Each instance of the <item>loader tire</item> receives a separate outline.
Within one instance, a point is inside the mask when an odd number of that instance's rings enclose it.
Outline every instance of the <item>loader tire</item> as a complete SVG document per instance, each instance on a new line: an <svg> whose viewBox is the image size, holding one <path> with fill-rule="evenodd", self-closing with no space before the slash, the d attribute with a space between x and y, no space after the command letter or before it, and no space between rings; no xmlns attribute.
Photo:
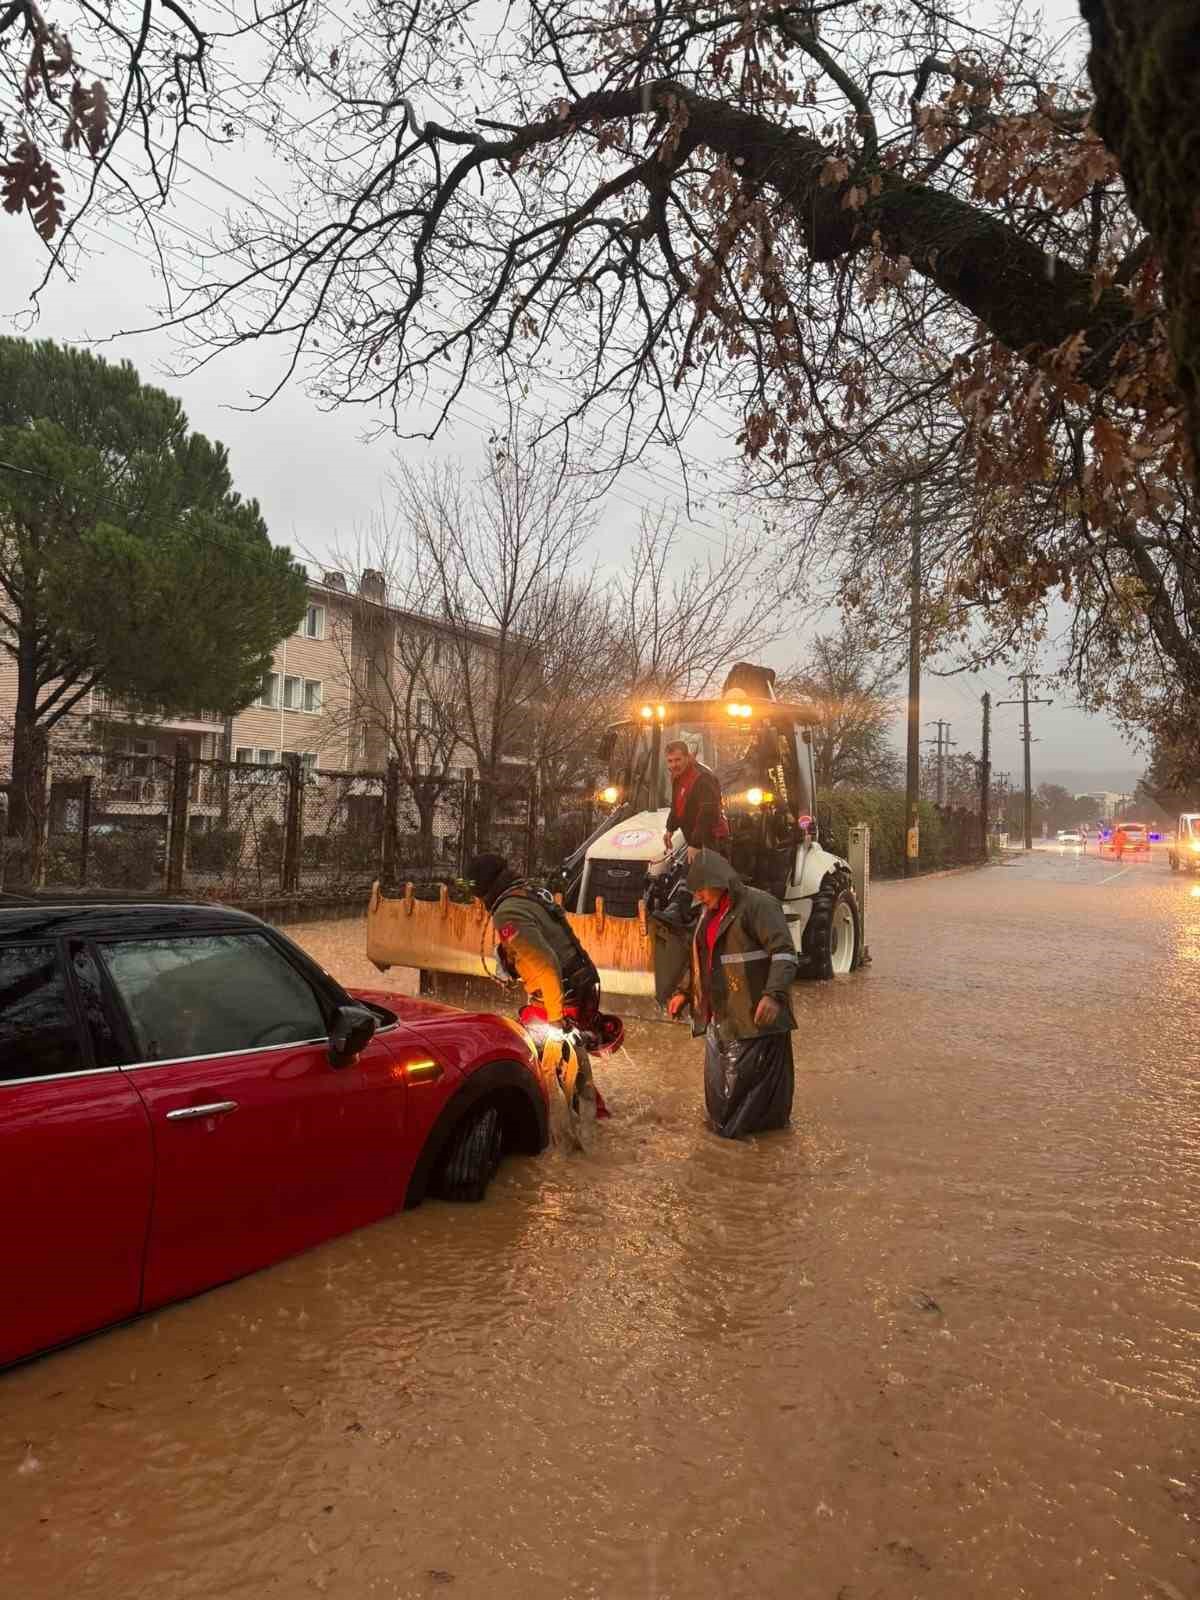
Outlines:
<svg viewBox="0 0 1200 1600"><path fill-rule="evenodd" d="M448 1201L479 1202L484 1198L487 1187L499 1166L503 1150L503 1118L496 1105L486 1105L471 1111L451 1136L434 1188L439 1197Z"/></svg>
<svg viewBox="0 0 1200 1600"><path fill-rule="evenodd" d="M862 952L861 924L856 897L848 881L841 876L828 878L814 897L812 911L804 930L801 953L806 959L801 977L818 980L847 975L861 964Z"/></svg>

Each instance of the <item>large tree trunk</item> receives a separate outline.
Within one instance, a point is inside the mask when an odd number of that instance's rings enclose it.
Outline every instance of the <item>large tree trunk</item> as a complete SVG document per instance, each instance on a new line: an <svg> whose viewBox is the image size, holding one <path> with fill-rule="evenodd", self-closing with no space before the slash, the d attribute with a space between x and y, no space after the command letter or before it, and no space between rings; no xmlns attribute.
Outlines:
<svg viewBox="0 0 1200 1600"><path fill-rule="evenodd" d="M418 816L418 861L414 864L429 871L433 868L436 851L434 829L437 801L436 790L418 781L410 786Z"/></svg>
<svg viewBox="0 0 1200 1600"><path fill-rule="evenodd" d="M13 733L12 774L8 800L7 834L9 841L9 863L5 875L7 880L37 884L41 874L46 814L46 735L37 722L38 685L37 680L36 641L31 634L22 634L17 641L18 679Z"/></svg>
<svg viewBox="0 0 1200 1600"><path fill-rule="evenodd" d="M1091 33L1089 71L1096 96L1095 127L1118 159L1133 210L1150 233L1161 255L1175 371L1187 412L1194 473L1200 468L1200 11L1195 0L1079 0Z"/></svg>

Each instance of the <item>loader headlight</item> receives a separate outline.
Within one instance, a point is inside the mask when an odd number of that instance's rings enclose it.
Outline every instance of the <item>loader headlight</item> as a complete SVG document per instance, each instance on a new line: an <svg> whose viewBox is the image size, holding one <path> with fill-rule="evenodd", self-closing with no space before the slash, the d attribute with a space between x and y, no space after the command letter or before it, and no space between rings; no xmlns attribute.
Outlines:
<svg viewBox="0 0 1200 1600"><path fill-rule="evenodd" d="M598 797L601 802L607 805L616 805L621 796L620 789L614 785L608 785L600 791Z"/></svg>
<svg viewBox="0 0 1200 1600"><path fill-rule="evenodd" d="M740 718L750 718L752 714L752 708L748 705L736 702L727 702L727 712L731 717Z"/></svg>
<svg viewBox="0 0 1200 1600"><path fill-rule="evenodd" d="M653 716L653 708L648 705L641 706L640 715L643 720L652 720Z"/></svg>
<svg viewBox="0 0 1200 1600"><path fill-rule="evenodd" d="M752 787L746 791L746 801L752 807L759 807L765 804L771 804L774 800L774 792L757 787Z"/></svg>

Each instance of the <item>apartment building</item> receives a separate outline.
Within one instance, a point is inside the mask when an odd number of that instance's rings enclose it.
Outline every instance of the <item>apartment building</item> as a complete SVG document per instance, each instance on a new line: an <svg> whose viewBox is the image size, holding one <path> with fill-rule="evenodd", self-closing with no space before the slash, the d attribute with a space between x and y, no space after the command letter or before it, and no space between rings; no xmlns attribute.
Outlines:
<svg viewBox="0 0 1200 1600"><path fill-rule="evenodd" d="M355 716L354 658L356 609L339 574L309 585L308 604L298 629L276 647L271 669L255 702L231 720L228 732L228 756L241 764L274 765L290 754L298 754L305 768L344 772L364 768Z"/></svg>
<svg viewBox="0 0 1200 1600"><path fill-rule="evenodd" d="M160 716L125 705L99 691L92 691L52 732L50 764L53 812L75 805L83 778L92 778L93 822L130 823L164 818L169 802L175 753L182 740L194 759L190 814L215 823L224 802L221 773L207 762L274 767L293 752L311 773L380 773L398 752L414 773L447 772L460 781L474 769L471 749L445 730L462 728L461 718L445 714L467 669L483 705L494 673L494 641L485 628L473 633L467 649L443 620L389 605L382 574L366 571L350 587L344 575L333 571L309 582L307 607L296 631L275 647L271 668L254 703L231 719L203 710ZM16 695L16 668L10 657L0 654L0 780L7 777L11 761L11 727ZM523 803L503 801L501 822L515 827L524 821ZM458 828L458 812L449 803L438 833ZM516 756L508 764L519 787L528 763Z"/></svg>

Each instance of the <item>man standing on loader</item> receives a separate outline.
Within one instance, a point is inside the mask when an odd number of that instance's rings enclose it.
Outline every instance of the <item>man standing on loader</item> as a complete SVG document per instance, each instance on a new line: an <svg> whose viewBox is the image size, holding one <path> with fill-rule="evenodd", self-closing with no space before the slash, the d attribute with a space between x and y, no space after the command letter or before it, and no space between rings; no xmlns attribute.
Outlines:
<svg viewBox="0 0 1200 1600"><path fill-rule="evenodd" d="M527 999L519 1018L538 1045L543 1069L556 1077L566 1101L574 1143L583 1146L582 1123L609 1116L592 1074L587 1039L595 1050L615 1050L624 1034L620 1019L600 1012L600 985L596 968L571 928L566 916L550 894L519 879L501 855L487 853L476 856L467 868L467 883L490 911L498 942L497 959L508 977L522 984Z"/></svg>
<svg viewBox="0 0 1200 1600"><path fill-rule="evenodd" d="M728 856L730 845L730 829L724 810L720 784L714 772L697 761L686 743L680 740L667 744L665 752L666 762L672 781L672 801L664 836L666 848L672 850L675 830L682 829L688 850L688 861L694 861L699 850L707 848Z"/></svg>
<svg viewBox="0 0 1200 1600"><path fill-rule="evenodd" d="M795 1027L787 993L796 976L796 954L782 909L774 896L743 884L728 862L714 852L702 850L688 871L688 886L704 909L693 938L691 968L667 1003L668 1014L674 1018L690 1006L693 1035L705 1034L705 1103L712 1126L721 1137L734 1138L787 1126L795 1087L790 1031Z"/></svg>

